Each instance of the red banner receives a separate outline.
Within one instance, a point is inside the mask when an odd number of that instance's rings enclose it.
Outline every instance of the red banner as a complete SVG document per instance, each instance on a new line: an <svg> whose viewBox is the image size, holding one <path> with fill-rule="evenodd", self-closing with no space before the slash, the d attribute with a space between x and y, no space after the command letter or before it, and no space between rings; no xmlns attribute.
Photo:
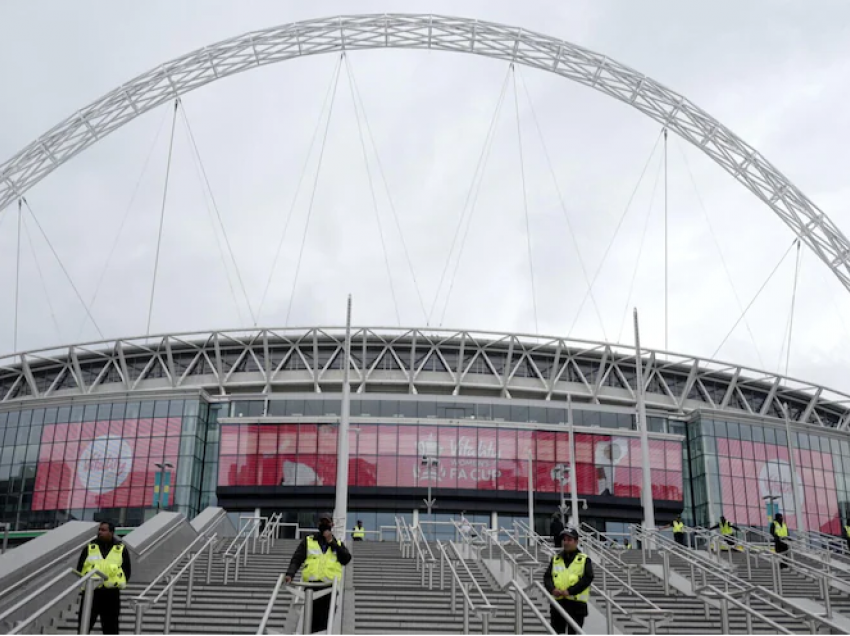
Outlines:
<svg viewBox="0 0 850 636"><path fill-rule="evenodd" d="M158 469L154 464L168 462L173 465L172 472L177 470L181 425L181 418L156 418L113 422L109 421L47 425L43 428L33 499L32 510L66 510L88 508L143 507L152 505L154 480ZM173 502L174 490L172 485L171 496ZM177 480L172 475L172 484Z"/></svg>

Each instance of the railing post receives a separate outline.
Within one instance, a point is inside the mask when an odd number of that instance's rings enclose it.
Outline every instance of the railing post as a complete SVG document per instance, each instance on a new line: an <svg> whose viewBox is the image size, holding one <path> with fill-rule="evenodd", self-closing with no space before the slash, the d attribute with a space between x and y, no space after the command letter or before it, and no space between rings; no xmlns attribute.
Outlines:
<svg viewBox="0 0 850 636"><path fill-rule="evenodd" d="M748 635L753 633L752 616L751 612L745 612L746 620L746 627ZM751 590L747 590L744 594L744 602L746 606L751 608Z"/></svg>
<svg viewBox="0 0 850 636"><path fill-rule="evenodd" d="M729 634L730 632L729 626L728 605L728 599L723 595L720 599L721 627L721 632L724 634Z"/></svg>
<svg viewBox="0 0 850 636"><path fill-rule="evenodd" d="M305 595L302 625L302 634L308 634L312 633L313 602L314 589L308 586L305 590Z"/></svg>
<svg viewBox="0 0 850 636"><path fill-rule="evenodd" d="M607 627L606 634L615 634L614 625L613 604L613 600L609 597L606 601L606 617Z"/></svg>
<svg viewBox="0 0 850 636"><path fill-rule="evenodd" d="M470 634L469 619L469 604L464 597L463 608L463 634ZM470 584L466 583L464 587L468 595L470 588Z"/></svg>
<svg viewBox="0 0 850 636"><path fill-rule="evenodd" d="M505 568L505 551L504 546L503 548L500 552L500 572L504 574Z"/></svg>
<svg viewBox="0 0 850 636"><path fill-rule="evenodd" d="M482 613L482 634L489 634L490 632L489 628L490 614L489 610Z"/></svg>
<svg viewBox="0 0 850 636"><path fill-rule="evenodd" d="M782 589L782 583L778 559L775 558L771 559L772 565L772 570L774 587L774 591L781 596L783 594Z"/></svg>
<svg viewBox="0 0 850 636"><path fill-rule="evenodd" d="M241 556L238 552L236 555L235 561L234 582L238 582L239 578L240 566Z"/></svg>
<svg viewBox="0 0 850 636"><path fill-rule="evenodd" d="M165 634L169 634L170 630L173 606L173 602L174 586L170 586L167 595L165 618L163 633ZM169 584L171 583L171 579L169 576Z"/></svg>
<svg viewBox="0 0 850 636"><path fill-rule="evenodd" d="M419 569L421 570L420 581L420 587L424 588L425 584L425 573L426 565L425 567L424 557L423 560ZM417 561L419 560L417 557Z"/></svg>
<svg viewBox="0 0 850 636"><path fill-rule="evenodd" d="M2 546L2 551L0 554L4 554L7 552L8 548L10 525L9 523L4 523L4 532Z"/></svg>
<svg viewBox="0 0 850 636"><path fill-rule="evenodd" d="M752 577L751 556L750 551L750 547L748 544L745 548L745 554L747 565L747 570L748 578L751 579Z"/></svg>
<svg viewBox="0 0 850 636"><path fill-rule="evenodd" d="M210 585L211 581L212 568L213 562L213 542L209 542L207 545L208 554L207 559L206 585Z"/></svg>
<svg viewBox="0 0 850 636"><path fill-rule="evenodd" d="M195 562L196 561L192 561L189 566L188 577L186 603L185 607L187 608L191 607L192 601L192 597L194 584Z"/></svg>
<svg viewBox="0 0 850 636"><path fill-rule="evenodd" d="M83 607L82 607L80 623L80 633L84 635L89 634L89 630L91 615L93 596L94 586L92 577L91 577L85 581L84 588Z"/></svg>
<svg viewBox="0 0 850 636"><path fill-rule="evenodd" d="M440 589L442 592L445 588L444 579L444 573L446 556L445 553L441 552L440 565Z"/></svg>
<svg viewBox="0 0 850 636"><path fill-rule="evenodd" d="M456 613L456 592L457 594L456 585L456 578L453 574L451 577L451 611L453 615Z"/></svg>
<svg viewBox="0 0 850 636"><path fill-rule="evenodd" d="M665 596L670 596L670 570L669 553L665 548L662 552L663 569L664 583L664 590Z"/></svg>
<svg viewBox="0 0 850 636"><path fill-rule="evenodd" d="M135 625L134 634L142 634L143 610L143 604L137 602L135 606Z"/></svg>
<svg viewBox="0 0 850 636"><path fill-rule="evenodd" d="M433 590L433 582L434 564L432 560L428 565L429 573L429 583L428 588L429 590Z"/></svg>
<svg viewBox="0 0 850 636"><path fill-rule="evenodd" d="M247 566L248 558L248 549L247 542L243 547L244 561L243 565Z"/></svg>
<svg viewBox="0 0 850 636"><path fill-rule="evenodd" d="M825 609L825 614L827 619L832 619L832 612L831 601L829 591L829 582L827 578L823 576L822 581L823 598Z"/></svg>
<svg viewBox="0 0 850 636"><path fill-rule="evenodd" d="M524 622L523 609L524 611L522 598L518 588L515 591L515 627L514 634L523 634L523 624Z"/></svg>

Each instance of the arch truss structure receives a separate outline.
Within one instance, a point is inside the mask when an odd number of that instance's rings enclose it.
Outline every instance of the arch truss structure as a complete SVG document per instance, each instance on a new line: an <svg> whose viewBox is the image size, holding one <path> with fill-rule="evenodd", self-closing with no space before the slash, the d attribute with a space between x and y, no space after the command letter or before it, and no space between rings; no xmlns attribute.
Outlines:
<svg viewBox="0 0 850 636"><path fill-rule="evenodd" d="M650 78L603 55L559 39L511 26L449 16L402 14L346 15L298 22L241 35L186 54L134 78L63 121L0 166L0 211L55 169L102 138L142 114L205 84L246 70L307 55L368 49L399 48L471 53L547 71L595 89L628 104L696 146L769 206L837 276L845 288L850 289L850 242L822 211L757 151L692 102Z"/></svg>
<svg viewBox="0 0 850 636"><path fill-rule="evenodd" d="M281 395L296 393L339 393L343 382L344 329L319 327L177 334L103 341L0 357L0 406L16 407L45 400L170 391L204 391L212 396ZM636 358L634 349L605 343L504 333L363 327L352 330L351 385L355 393L383 393L416 395L471 396L564 403L568 396L577 403L637 408ZM783 419L786 415L797 423L842 430L850 426L850 395L794 379L733 364L646 349L643 359L646 405L655 412L685 417L696 410L725 413L734 418L749 417Z"/></svg>

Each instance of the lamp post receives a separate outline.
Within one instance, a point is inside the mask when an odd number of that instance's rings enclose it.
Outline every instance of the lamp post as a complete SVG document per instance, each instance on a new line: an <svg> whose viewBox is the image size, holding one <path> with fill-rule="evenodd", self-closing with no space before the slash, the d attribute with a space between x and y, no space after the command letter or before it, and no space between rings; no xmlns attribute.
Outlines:
<svg viewBox="0 0 850 636"><path fill-rule="evenodd" d="M432 534L435 530L433 524L434 520L433 515L433 509L436 499L432 497L432 483L434 479L433 474L434 476L433 468L438 468L439 462L437 458L430 455L423 455L421 459L421 466L424 467L428 470L428 486L427 497L424 501L429 519L431 523Z"/></svg>
<svg viewBox="0 0 850 636"><path fill-rule="evenodd" d="M166 482L166 475L170 475L170 470L174 468L174 466L171 462L157 463L154 464L158 469L156 476L155 488L159 488L155 492L157 514L162 507L162 502L163 496L166 486L170 486L170 477L168 485Z"/></svg>
<svg viewBox="0 0 850 636"><path fill-rule="evenodd" d="M346 326L343 353L343 380L337 446L337 462L334 523L345 529L347 528L348 497L349 491L349 460L350 452L348 436L350 421L350 371L351 329L352 299L350 294L347 300Z"/></svg>

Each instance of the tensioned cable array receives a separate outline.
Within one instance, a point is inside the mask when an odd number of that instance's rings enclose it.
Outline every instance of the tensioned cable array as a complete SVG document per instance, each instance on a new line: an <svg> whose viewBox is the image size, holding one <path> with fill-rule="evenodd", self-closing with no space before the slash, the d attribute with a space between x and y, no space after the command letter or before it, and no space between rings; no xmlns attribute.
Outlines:
<svg viewBox="0 0 850 636"><path fill-rule="evenodd" d="M52 302L50 296L44 275L35 249L32 240L31 236L26 223L25 218L22 217L24 234L26 237L30 250L40 281L50 313L52 321L58 337L58 342L62 343L63 339L61 328L57 319L55 310Z"/></svg>
<svg viewBox="0 0 850 636"><path fill-rule="evenodd" d="M174 101L174 107L169 145L168 155L161 207L154 266L150 296L146 330L146 335L150 335L150 330L155 293L159 265L159 261L164 223L170 173L173 150L174 137L179 99Z"/></svg>
<svg viewBox="0 0 850 636"><path fill-rule="evenodd" d="M349 88L353 104L364 165L366 171L373 210L378 228L378 232L384 258L384 262L394 308L398 325L401 326L401 321L397 298L394 285L383 228L380 217L373 179L364 137L360 114L348 64L345 54L343 54L343 60L345 65Z"/></svg>
<svg viewBox="0 0 850 636"><path fill-rule="evenodd" d="M314 180L307 212L307 217L301 242L286 315L285 326L289 326L289 322L301 267L304 250L310 222L312 215L314 204L326 146L331 119L332 111L338 84L339 75L341 71L341 63L337 68L333 85L333 89L331 97L331 105L326 122L319 154L318 163Z"/></svg>

